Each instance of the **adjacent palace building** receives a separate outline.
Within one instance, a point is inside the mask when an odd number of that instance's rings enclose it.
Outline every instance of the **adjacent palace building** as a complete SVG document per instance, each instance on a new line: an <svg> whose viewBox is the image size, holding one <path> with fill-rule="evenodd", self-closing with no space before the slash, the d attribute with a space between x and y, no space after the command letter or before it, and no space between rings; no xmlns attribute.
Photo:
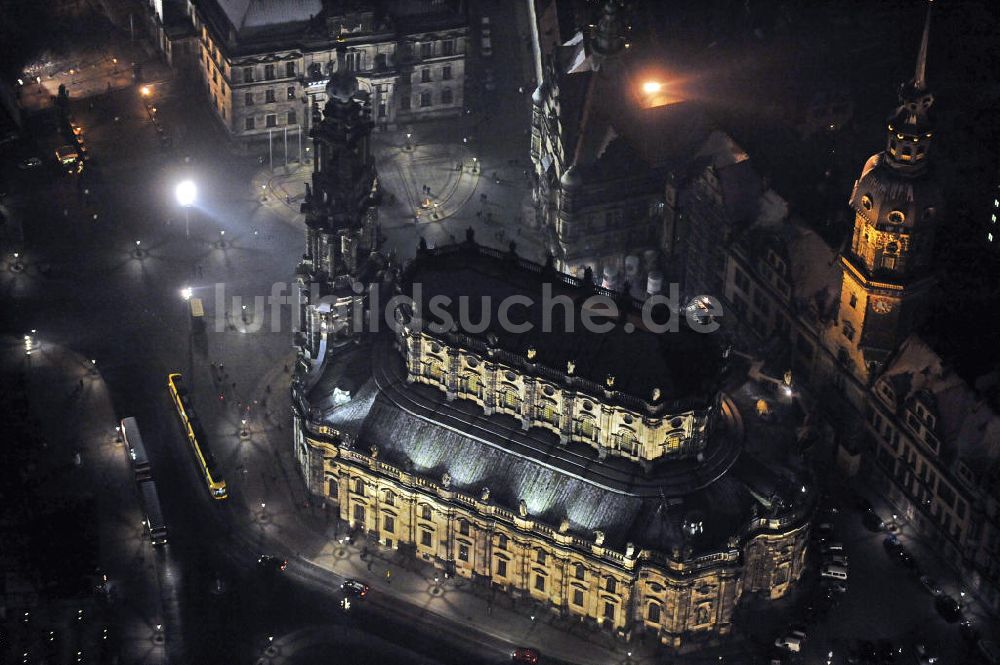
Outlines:
<svg viewBox="0 0 1000 665"><path fill-rule="evenodd" d="M461 0L389 0L385 2L325 2L318 0L275 2L269 0L195 0L192 18L199 39L198 64L213 109L231 137L245 142L262 141L279 131L309 132L313 106L325 103L326 85L334 68L356 71L359 84L370 93L375 123L387 127L426 118L459 115L463 108L467 28Z"/></svg>
<svg viewBox="0 0 1000 665"><path fill-rule="evenodd" d="M464 241L433 249L421 244L414 259L400 266L379 252L376 178L368 144L377 96L347 67L334 71L325 89L326 105L310 136L317 160L304 205L308 245L298 273L304 304L293 385L295 456L310 490L338 508L340 518L381 546L399 550L450 573L628 637L645 630L673 648L729 633L737 605L746 594L782 598L802 576L815 493L803 472L782 462L748 454L739 412L721 388L727 360L714 335L695 331L707 321L681 319L677 332L652 333L640 315L643 303L626 294L595 286L590 273L580 279L518 257L514 245L505 251L479 246L470 230Z"/></svg>

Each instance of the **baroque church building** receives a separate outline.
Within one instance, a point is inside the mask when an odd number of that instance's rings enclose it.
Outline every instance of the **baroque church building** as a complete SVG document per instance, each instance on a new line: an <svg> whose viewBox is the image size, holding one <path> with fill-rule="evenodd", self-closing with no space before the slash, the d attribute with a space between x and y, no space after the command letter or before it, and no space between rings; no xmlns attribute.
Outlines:
<svg viewBox="0 0 1000 665"><path fill-rule="evenodd" d="M432 249L421 243L415 258L402 265L380 252L377 219L377 179L370 156L371 101L350 72L337 72L328 84L326 104L311 133L317 160L305 204L307 243L298 274L305 302L293 383L294 454L309 490L329 502L343 521L368 541L555 612L595 624L626 638L643 631L674 647L729 634L737 605L751 593L779 599L792 589L803 573L815 493L804 469L791 467L783 453L767 460L750 454L737 406L723 389L727 358L716 339L683 320L677 332L655 333L646 327L640 299L558 271L553 257L543 266L520 258L513 243L506 252L478 245L470 229L464 241ZM518 332L498 323L506 304L517 301L513 316ZM593 298L617 305L619 316L602 316ZM556 304L550 321L541 307L547 296ZM603 332L586 327L596 316Z"/></svg>

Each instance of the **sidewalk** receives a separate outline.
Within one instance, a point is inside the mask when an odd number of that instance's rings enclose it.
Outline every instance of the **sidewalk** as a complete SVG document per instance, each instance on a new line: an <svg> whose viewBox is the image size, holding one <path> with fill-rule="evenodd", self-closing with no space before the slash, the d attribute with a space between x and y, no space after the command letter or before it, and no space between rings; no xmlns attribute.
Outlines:
<svg viewBox="0 0 1000 665"><path fill-rule="evenodd" d="M160 566L142 526L144 512L140 507L132 470L122 443L116 441L115 430L117 423L114 407L98 368L93 369L90 361L68 349L53 345L39 335L40 349L29 357L23 356L23 344L7 343L3 361L13 368L19 362L26 364L31 412L40 422L43 438L49 443L46 455L55 461L72 459L74 449L80 453L80 467L72 471L69 481L54 489L54 494L72 497L96 495L100 566L108 577L107 592L123 662L134 662L138 656L145 663L166 663L165 637L172 634L161 601Z"/></svg>

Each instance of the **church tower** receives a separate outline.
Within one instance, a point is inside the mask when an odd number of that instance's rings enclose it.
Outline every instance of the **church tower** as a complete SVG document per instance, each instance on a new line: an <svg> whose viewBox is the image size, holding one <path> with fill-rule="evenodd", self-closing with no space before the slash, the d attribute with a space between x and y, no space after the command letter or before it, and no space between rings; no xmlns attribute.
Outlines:
<svg viewBox="0 0 1000 665"><path fill-rule="evenodd" d="M929 2L913 79L900 87L899 105L887 120L885 149L869 158L853 188L849 203L856 216L850 247L841 258L842 286L839 308L839 328L832 335L839 361L852 367L858 377L866 381L925 316L932 284L932 253L935 230L942 212L942 195L930 161L934 130L930 109L934 99L928 89L925 76L931 14Z"/></svg>
<svg viewBox="0 0 1000 665"><path fill-rule="evenodd" d="M305 214L306 250L297 272L300 294L302 330L298 343L301 358L307 365L322 361L328 341L350 337L358 322L349 319L361 310L367 287L382 264L378 251L380 242L376 201L377 179L370 143L372 124L369 93L359 89L357 79L347 68L345 54L341 48L337 58L338 67L327 87L327 100L321 116L318 105L313 108L313 128L310 133L313 142L314 168L301 210Z"/></svg>

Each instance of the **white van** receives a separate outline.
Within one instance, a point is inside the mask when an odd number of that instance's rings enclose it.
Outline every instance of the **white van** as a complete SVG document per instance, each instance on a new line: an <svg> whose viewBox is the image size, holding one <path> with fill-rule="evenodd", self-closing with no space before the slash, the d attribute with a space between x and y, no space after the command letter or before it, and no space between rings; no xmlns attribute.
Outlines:
<svg viewBox="0 0 1000 665"><path fill-rule="evenodd" d="M821 577L831 579L846 581L848 577L848 572L846 568L836 564L830 563L823 566L821 570Z"/></svg>

